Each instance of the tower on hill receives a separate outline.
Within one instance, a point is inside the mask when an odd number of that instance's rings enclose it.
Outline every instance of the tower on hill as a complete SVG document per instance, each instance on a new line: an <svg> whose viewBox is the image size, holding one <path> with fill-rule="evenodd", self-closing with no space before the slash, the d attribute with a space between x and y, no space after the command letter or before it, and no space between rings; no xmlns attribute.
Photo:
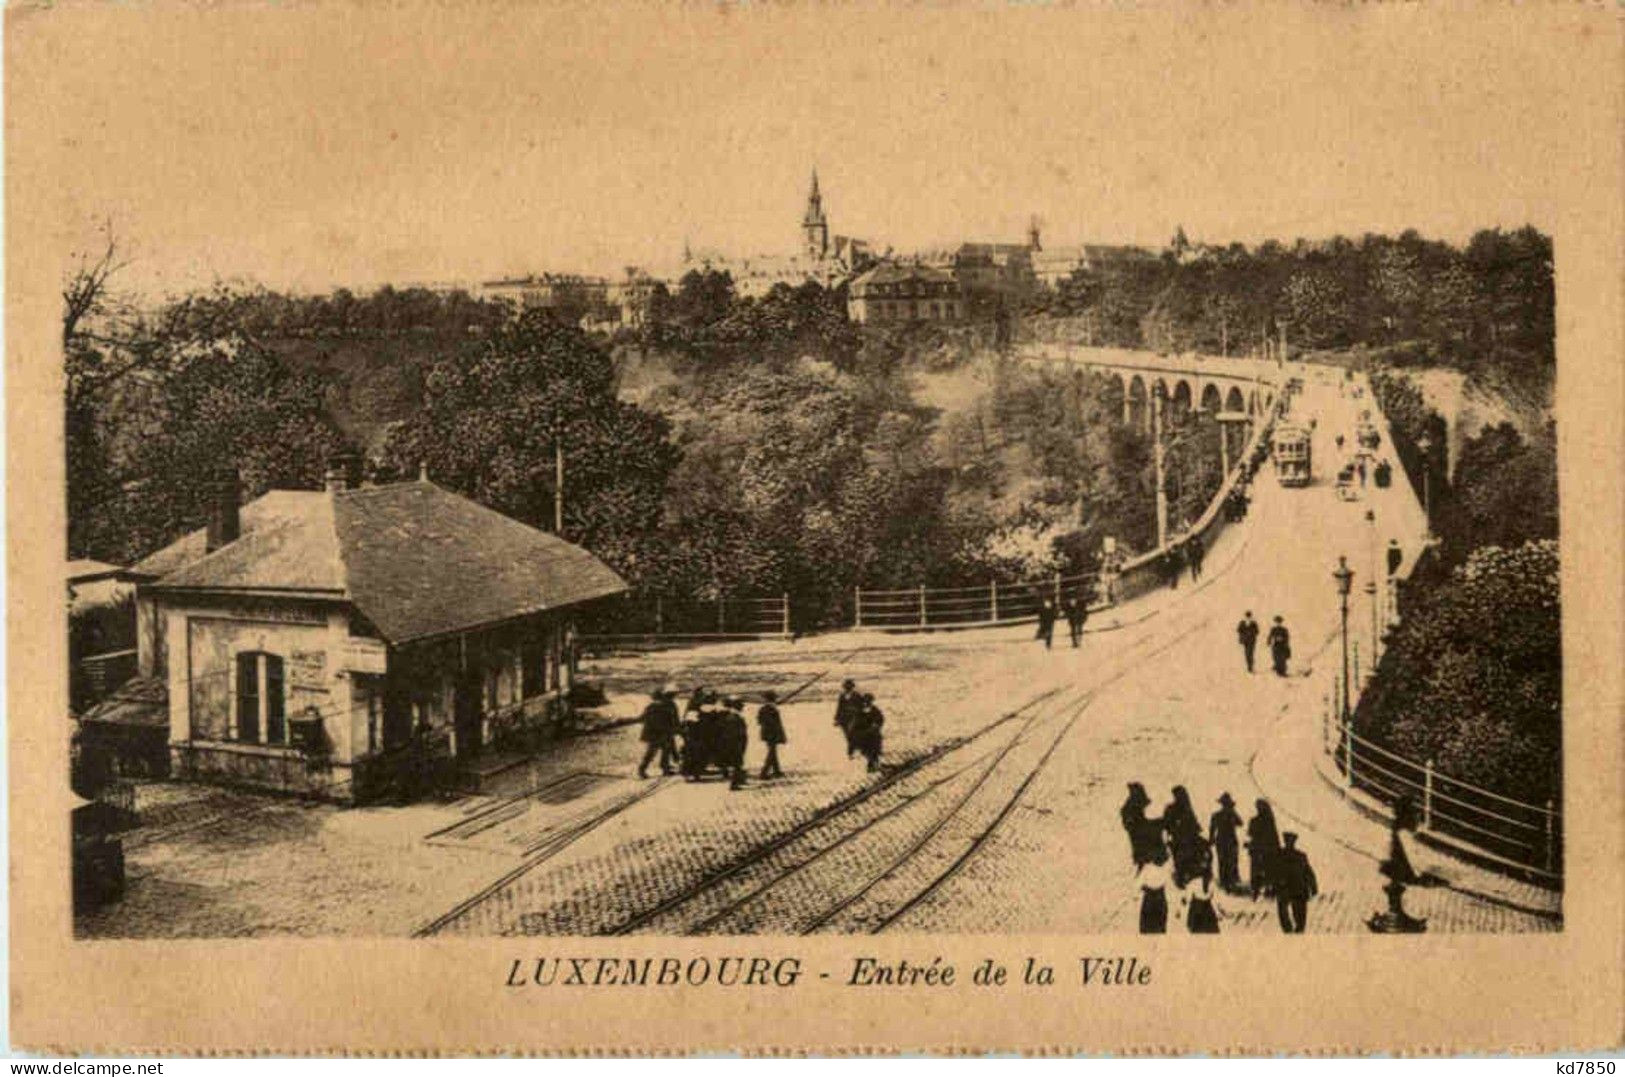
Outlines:
<svg viewBox="0 0 1625 1077"><path fill-rule="evenodd" d="M827 257L829 249L829 234L828 225L822 205L816 169L813 169L807 205L802 224L806 254L814 260L822 260Z"/></svg>

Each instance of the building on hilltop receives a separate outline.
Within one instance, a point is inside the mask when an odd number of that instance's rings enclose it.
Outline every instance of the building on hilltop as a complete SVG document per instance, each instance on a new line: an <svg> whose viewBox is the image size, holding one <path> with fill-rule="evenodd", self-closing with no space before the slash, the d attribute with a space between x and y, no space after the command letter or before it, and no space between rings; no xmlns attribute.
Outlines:
<svg viewBox="0 0 1625 1077"><path fill-rule="evenodd" d="M351 489L343 469L333 468L325 490L274 490L238 509L236 477L219 484L209 525L185 536L132 567L137 578L138 676L123 692L122 721L144 706L145 722L165 726L173 775L355 801L395 788L430 760L450 767L471 760L512 734L543 728L562 713L571 683L574 616L584 604L626 590L620 577L587 551L422 480Z"/></svg>
<svg viewBox="0 0 1625 1077"><path fill-rule="evenodd" d="M862 324L894 324L921 321L947 324L959 321L963 316L961 288L950 273L924 264L887 262L866 271L852 281L848 291L848 315L852 321Z"/></svg>

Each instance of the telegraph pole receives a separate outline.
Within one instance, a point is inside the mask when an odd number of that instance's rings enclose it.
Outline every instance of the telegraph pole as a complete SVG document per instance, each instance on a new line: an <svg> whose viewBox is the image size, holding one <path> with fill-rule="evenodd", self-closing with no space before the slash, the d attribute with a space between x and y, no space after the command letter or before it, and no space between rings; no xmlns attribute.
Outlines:
<svg viewBox="0 0 1625 1077"><path fill-rule="evenodd" d="M554 526L555 534L562 536L562 528L564 497L565 469L561 439L555 439L555 480L554 503Z"/></svg>
<svg viewBox="0 0 1625 1077"><path fill-rule="evenodd" d="M1151 397L1157 525L1157 547L1162 548L1167 542L1167 519L1168 509L1166 492L1165 455L1162 434L1162 386L1160 381L1153 386Z"/></svg>

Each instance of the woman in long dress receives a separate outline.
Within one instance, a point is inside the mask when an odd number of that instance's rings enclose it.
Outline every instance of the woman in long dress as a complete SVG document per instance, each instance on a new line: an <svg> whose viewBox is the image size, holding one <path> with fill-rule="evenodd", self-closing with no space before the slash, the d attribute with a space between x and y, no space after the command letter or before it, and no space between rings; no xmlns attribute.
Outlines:
<svg viewBox="0 0 1625 1077"><path fill-rule="evenodd" d="M1273 891L1273 875L1274 863L1280 848L1280 838L1273 811L1267 800L1260 798L1255 803L1256 815L1248 822L1249 886L1253 899Z"/></svg>
<svg viewBox="0 0 1625 1077"><path fill-rule="evenodd" d="M1167 931L1168 909L1167 889L1171 881L1168 865L1168 852L1160 844L1152 850L1147 862L1140 867L1136 875L1136 880L1141 899L1140 912L1140 934L1163 934Z"/></svg>
<svg viewBox="0 0 1625 1077"><path fill-rule="evenodd" d="M1131 845L1131 856L1136 869L1148 861L1151 848L1156 843L1148 839L1156 832L1157 824L1146 817L1146 810L1151 803L1143 784L1131 781L1128 785L1128 795L1120 810L1120 818Z"/></svg>
<svg viewBox="0 0 1625 1077"><path fill-rule="evenodd" d="M1184 786L1175 786L1172 791L1172 801L1165 809L1161 822L1167 835L1173 862L1173 878L1176 886L1183 887L1200 869L1198 848L1202 842L1201 827L1188 793Z"/></svg>

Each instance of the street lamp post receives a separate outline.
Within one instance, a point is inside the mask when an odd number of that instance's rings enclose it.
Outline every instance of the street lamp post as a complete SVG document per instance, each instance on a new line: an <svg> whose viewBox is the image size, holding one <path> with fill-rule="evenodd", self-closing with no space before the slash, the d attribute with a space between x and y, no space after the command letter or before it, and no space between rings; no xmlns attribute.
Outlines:
<svg viewBox="0 0 1625 1077"><path fill-rule="evenodd" d="M1369 575L1364 589L1370 598L1372 635L1371 634L1370 673L1374 676L1381 649L1380 620L1378 578L1378 551L1376 521L1376 515L1373 508L1368 508L1365 515L1366 520L1369 525Z"/></svg>
<svg viewBox="0 0 1625 1077"><path fill-rule="evenodd" d="M1347 626L1348 618L1348 597L1350 593L1354 572L1347 565L1345 556L1340 555L1337 569L1333 574L1337 584L1340 601L1340 617L1342 652L1342 717L1346 727L1351 716L1349 682L1349 646Z"/></svg>

